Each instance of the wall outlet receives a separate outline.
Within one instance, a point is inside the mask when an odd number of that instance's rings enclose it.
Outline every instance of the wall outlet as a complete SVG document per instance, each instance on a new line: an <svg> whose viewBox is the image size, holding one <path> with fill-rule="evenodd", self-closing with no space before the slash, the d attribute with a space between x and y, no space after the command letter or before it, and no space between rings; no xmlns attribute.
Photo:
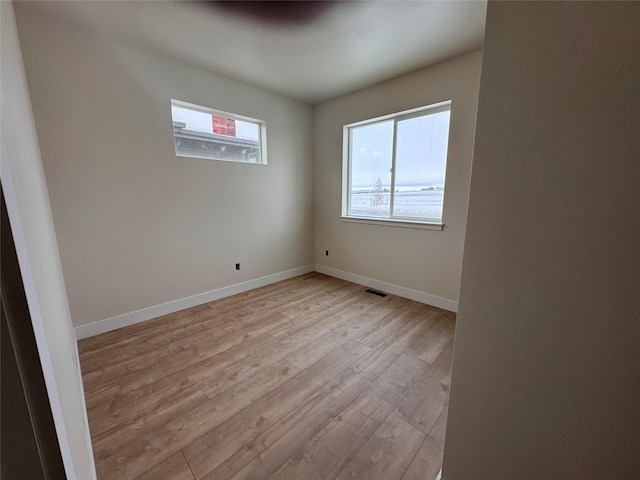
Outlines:
<svg viewBox="0 0 640 480"><path fill-rule="evenodd" d="M327 249L325 252L325 256L329 256L329 252Z"/></svg>
<svg viewBox="0 0 640 480"><path fill-rule="evenodd" d="M240 263L236 263L235 266L236 270L240 270Z"/></svg>

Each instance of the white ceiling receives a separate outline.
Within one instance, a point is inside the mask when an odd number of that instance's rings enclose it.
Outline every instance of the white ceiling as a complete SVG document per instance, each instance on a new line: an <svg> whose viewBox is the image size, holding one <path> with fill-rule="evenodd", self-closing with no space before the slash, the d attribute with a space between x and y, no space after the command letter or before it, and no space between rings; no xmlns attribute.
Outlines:
<svg viewBox="0 0 640 480"><path fill-rule="evenodd" d="M237 5L219 5L215 2L159 1L59 1L29 2L25 7L78 24L107 36L178 58L199 66L264 88L301 101L314 104L363 88L480 48L483 42L486 1L401 1L325 2L297 6L280 2L259 5L251 3L238 6L251 12L235 12Z"/></svg>

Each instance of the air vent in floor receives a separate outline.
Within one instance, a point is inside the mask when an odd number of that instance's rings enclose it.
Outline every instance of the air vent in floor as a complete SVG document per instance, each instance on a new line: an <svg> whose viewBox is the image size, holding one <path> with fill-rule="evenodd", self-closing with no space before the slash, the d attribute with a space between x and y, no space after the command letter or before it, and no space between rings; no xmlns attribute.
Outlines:
<svg viewBox="0 0 640 480"><path fill-rule="evenodd" d="M382 297L386 297L387 295L388 294L372 289L367 289L366 292L369 293Z"/></svg>

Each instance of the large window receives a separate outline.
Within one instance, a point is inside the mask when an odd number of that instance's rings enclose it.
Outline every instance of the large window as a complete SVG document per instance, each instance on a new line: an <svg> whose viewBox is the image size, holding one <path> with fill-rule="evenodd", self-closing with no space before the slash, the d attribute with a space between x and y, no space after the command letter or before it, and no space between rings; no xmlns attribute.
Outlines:
<svg viewBox="0 0 640 480"><path fill-rule="evenodd" d="M344 127L343 190L343 218L352 219L442 225L442 218L451 102L447 101L421 108L351 124Z"/></svg>
<svg viewBox="0 0 640 480"><path fill-rule="evenodd" d="M266 164L266 131L265 122L241 116L175 100L171 100L171 104L175 149L176 155L180 156L260 164Z"/></svg>

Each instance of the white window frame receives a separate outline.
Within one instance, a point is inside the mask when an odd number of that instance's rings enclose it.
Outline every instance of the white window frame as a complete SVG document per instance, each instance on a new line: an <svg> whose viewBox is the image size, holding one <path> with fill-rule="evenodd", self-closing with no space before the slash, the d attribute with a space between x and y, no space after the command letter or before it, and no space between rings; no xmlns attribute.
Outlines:
<svg viewBox="0 0 640 480"><path fill-rule="evenodd" d="M451 111L452 101L448 100L433 104L349 124L343 126L343 160L342 183L342 205L341 220L348 222L360 223L435 230L442 230L444 225L443 218L439 219L419 217L392 216L394 199L396 148L397 125L400 121L446 111ZM351 190L351 160L350 156L353 130L358 127L389 121L393 120L392 160L391 173L389 217L369 217L350 214ZM448 145L450 138L447 138L447 161L445 165L445 187L443 193L443 216L444 214L444 191L446 191L446 166L448 162Z"/></svg>
<svg viewBox="0 0 640 480"><path fill-rule="evenodd" d="M176 106L207 114L219 116L250 123L257 124L259 128L259 136L258 140L259 146L259 153L260 157L258 162L249 162L245 161L211 157L209 156L200 156L192 154L179 153L176 145L175 130L173 135L174 143L175 155L180 157L189 158L195 158L209 160L229 162L252 165L267 165L267 145L266 122L262 120L233 113L215 109L175 99L171 99L171 107ZM173 125L173 113L170 112L172 120Z"/></svg>

